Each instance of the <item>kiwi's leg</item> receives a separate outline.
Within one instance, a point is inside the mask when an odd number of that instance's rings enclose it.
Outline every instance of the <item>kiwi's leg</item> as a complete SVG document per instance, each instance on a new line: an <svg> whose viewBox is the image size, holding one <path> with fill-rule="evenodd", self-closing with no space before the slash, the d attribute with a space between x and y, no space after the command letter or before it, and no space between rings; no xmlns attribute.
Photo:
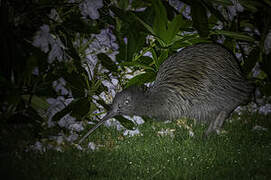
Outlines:
<svg viewBox="0 0 271 180"><path fill-rule="evenodd" d="M211 122L208 128L205 133L206 138L210 133L211 133L215 131L218 132L219 130L222 126L227 116L227 113L225 111L221 111L218 115L215 120Z"/></svg>

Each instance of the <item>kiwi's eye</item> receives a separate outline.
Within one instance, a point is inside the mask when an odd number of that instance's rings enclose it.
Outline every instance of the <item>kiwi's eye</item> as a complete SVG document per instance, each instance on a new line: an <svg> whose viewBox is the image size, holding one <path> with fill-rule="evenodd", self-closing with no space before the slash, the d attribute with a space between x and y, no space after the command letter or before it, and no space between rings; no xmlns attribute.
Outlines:
<svg viewBox="0 0 271 180"><path fill-rule="evenodd" d="M126 99L124 103L126 105L130 104L129 103L129 99Z"/></svg>

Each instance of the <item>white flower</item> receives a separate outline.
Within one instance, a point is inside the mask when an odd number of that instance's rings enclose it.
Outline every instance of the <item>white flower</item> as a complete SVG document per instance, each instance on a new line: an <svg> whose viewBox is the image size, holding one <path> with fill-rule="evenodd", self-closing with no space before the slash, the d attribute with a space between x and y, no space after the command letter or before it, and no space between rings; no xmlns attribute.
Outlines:
<svg viewBox="0 0 271 180"><path fill-rule="evenodd" d="M177 10L180 11L181 9L184 5L184 3L183 3L179 0L169 0L169 4Z"/></svg>
<svg viewBox="0 0 271 180"><path fill-rule="evenodd" d="M189 135L190 137L194 137L194 132L191 130L189 130Z"/></svg>
<svg viewBox="0 0 271 180"><path fill-rule="evenodd" d="M111 29L109 28L105 28L107 29L102 29L99 34L97 34L93 35L94 40L92 42L89 46L93 53L93 51L98 53L102 52L106 53L109 48L114 49L112 50L116 50L118 49L118 45L116 42L115 44L116 38Z"/></svg>
<svg viewBox="0 0 271 180"><path fill-rule="evenodd" d="M51 47L51 50L48 57L48 62L51 63L56 59L60 61L62 61L64 58L64 53L63 48L64 50L64 46L63 44L59 38L56 38L55 40L50 43Z"/></svg>
<svg viewBox="0 0 271 180"><path fill-rule="evenodd" d="M53 86L56 92L60 92L62 96L63 95L66 95L70 92L65 88L66 82L62 77L57 80L53 82Z"/></svg>
<svg viewBox="0 0 271 180"><path fill-rule="evenodd" d="M266 115L271 113L271 104L265 104L265 105L260 107L259 109L259 113L262 114Z"/></svg>
<svg viewBox="0 0 271 180"><path fill-rule="evenodd" d="M56 138L55 136L57 144L60 145L64 142L64 137L62 136L57 136Z"/></svg>
<svg viewBox="0 0 271 180"><path fill-rule="evenodd" d="M78 139L78 134L72 134L67 137L66 136L66 140L69 142L72 142Z"/></svg>
<svg viewBox="0 0 271 180"><path fill-rule="evenodd" d="M35 143L35 144L30 146L31 149L41 152L41 153L46 151L46 149L42 143L38 141Z"/></svg>
<svg viewBox="0 0 271 180"><path fill-rule="evenodd" d="M35 67L32 72L33 75L39 75L39 68L37 67Z"/></svg>
<svg viewBox="0 0 271 180"><path fill-rule="evenodd" d="M262 127L262 126L257 125L255 126L254 126L252 130L257 131L268 131L267 128Z"/></svg>
<svg viewBox="0 0 271 180"><path fill-rule="evenodd" d="M74 131L79 132L84 130L84 126L83 128L82 122L77 122L69 125L69 129Z"/></svg>
<svg viewBox="0 0 271 180"><path fill-rule="evenodd" d="M138 128L134 130L125 130L123 134L125 136L127 136L131 137L137 135L141 134L140 133L140 130L139 132Z"/></svg>
<svg viewBox="0 0 271 180"><path fill-rule="evenodd" d="M55 125L56 123L52 120L53 116L58 112L65 108L73 99L73 98L68 99L64 99L64 97L60 96L55 99L53 98L48 98L47 101L51 106L48 109L46 115L47 113L48 121L48 127L56 126ZM59 122L63 125L64 128L64 121L70 118L74 118L70 116L65 115L67 116L66 117L62 117L63 121Z"/></svg>
<svg viewBox="0 0 271 180"><path fill-rule="evenodd" d="M81 10L82 15L86 17L88 16L92 19L98 19L100 16L98 10L99 8L103 7L103 0L86 0L82 2L79 6Z"/></svg>
<svg viewBox="0 0 271 180"><path fill-rule="evenodd" d="M257 62L253 68L252 71L252 77L257 77L260 73L261 71L259 63Z"/></svg>
<svg viewBox="0 0 271 180"><path fill-rule="evenodd" d="M174 131L175 133L176 129L170 129L168 128L164 130L162 127L162 130L158 131L157 134L161 136L167 136L168 135L172 138L174 138L175 134L174 136Z"/></svg>
<svg viewBox="0 0 271 180"><path fill-rule="evenodd" d="M264 48L265 54L269 54L271 50L271 30L269 30L269 33L268 33L264 42Z"/></svg>
<svg viewBox="0 0 271 180"><path fill-rule="evenodd" d="M57 9L51 9L51 11L49 15L49 19L50 18L57 22L62 22L62 21L59 15L56 10Z"/></svg>
<svg viewBox="0 0 271 180"><path fill-rule="evenodd" d="M32 45L39 48L44 52L47 53L49 50L49 42L53 40L53 38L49 32L50 30L48 25L43 25L40 27L40 31L38 31L36 35L35 34L34 39Z"/></svg>
<svg viewBox="0 0 271 180"><path fill-rule="evenodd" d="M94 142L89 142L88 147L90 149L94 151L96 148L97 150L97 148Z"/></svg>
<svg viewBox="0 0 271 180"><path fill-rule="evenodd" d="M58 37L54 37L51 33L50 35L50 30L48 25L43 25L40 27L40 31L37 32L32 43L32 45L39 48L44 52L46 53L49 52L49 44L51 48L51 50L48 57L48 62L51 63L56 59L60 61L62 61L64 57L64 50L63 52L64 47L63 43L61 41Z"/></svg>
<svg viewBox="0 0 271 180"><path fill-rule="evenodd" d="M104 126L111 127L117 127L115 128L119 131L124 129L124 128L119 121L118 121L113 118L114 119L111 119L107 120L104 124L106 125Z"/></svg>

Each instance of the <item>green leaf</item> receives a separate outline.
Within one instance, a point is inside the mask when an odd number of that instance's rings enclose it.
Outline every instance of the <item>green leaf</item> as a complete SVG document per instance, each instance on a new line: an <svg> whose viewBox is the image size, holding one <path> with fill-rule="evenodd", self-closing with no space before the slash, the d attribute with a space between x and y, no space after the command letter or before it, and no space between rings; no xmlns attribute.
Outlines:
<svg viewBox="0 0 271 180"><path fill-rule="evenodd" d="M125 128L130 129L134 129L132 128L136 125L131 121L122 116L115 116L114 118L118 120ZM101 105L108 111L111 109L110 105L107 104L103 101L105 100L97 100L97 104L98 103Z"/></svg>
<svg viewBox="0 0 271 180"><path fill-rule="evenodd" d="M153 59L147 56L142 56L140 57L136 60L128 62L124 62L119 64L121 66L136 67L142 68L146 70L150 70L155 72L155 70L153 66L152 67L153 62Z"/></svg>
<svg viewBox="0 0 271 180"><path fill-rule="evenodd" d="M257 47L253 49L248 56L248 57L245 61L243 66L242 67L243 70L246 75L247 75L251 72L257 61L259 59L260 51L259 47Z"/></svg>
<svg viewBox="0 0 271 180"><path fill-rule="evenodd" d="M194 34L190 35L186 35L181 39L175 42L170 48L171 50L175 51L181 48L192 45L198 43L207 42L211 42L211 41L205 38L200 38L198 34Z"/></svg>
<svg viewBox="0 0 271 180"><path fill-rule="evenodd" d="M269 7L271 7L271 0L262 0L267 4L268 4Z"/></svg>
<svg viewBox="0 0 271 180"><path fill-rule="evenodd" d="M88 113L90 109L90 102L88 98L86 97L87 98L82 98L74 100L72 105L71 108L72 112L71 110L71 116L76 117L78 119L80 119Z"/></svg>
<svg viewBox="0 0 271 180"><path fill-rule="evenodd" d="M117 72L118 70L118 68L116 64L114 64L116 63L112 61L112 59L105 54L103 53L101 53L97 55L98 59L100 60L102 65L107 69L112 72Z"/></svg>
<svg viewBox="0 0 271 180"><path fill-rule="evenodd" d="M156 36L158 36L160 39L164 41L165 40L167 36L166 32L167 26L167 21L168 21L167 17L166 10L161 1L162 0L153 0L152 2L154 7L155 13L155 17L153 26L153 30Z"/></svg>
<svg viewBox="0 0 271 180"><path fill-rule="evenodd" d="M129 4L129 0L119 0L118 3L119 7L122 9L127 9Z"/></svg>
<svg viewBox="0 0 271 180"><path fill-rule="evenodd" d="M182 14L180 14L176 16L168 25L167 35L166 42L168 45L172 43L172 41L176 35L179 30L179 29L182 25L184 20L183 19Z"/></svg>
<svg viewBox="0 0 271 180"><path fill-rule="evenodd" d="M137 32L140 30L132 29L134 30L130 30L130 32L128 34L127 41L128 39L127 48L127 60L130 61L138 51L140 51L143 46L145 42L145 36L144 34Z"/></svg>
<svg viewBox="0 0 271 180"><path fill-rule="evenodd" d="M263 93L266 97L270 97L271 95L271 83L269 82L268 82L263 85L264 86L259 89L261 89L261 93L262 91Z"/></svg>
<svg viewBox="0 0 271 180"><path fill-rule="evenodd" d="M157 74L152 71L147 71L147 72L140 74L136 76L129 80L125 87L126 88L127 88L133 85L141 85L145 83L152 82L155 80L156 75Z"/></svg>
<svg viewBox="0 0 271 180"><path fill-rule="evenodd" d="M120 9L114 6L110 7L110 10L118 17L123 21L129 24L132 23L133 23L134 19L135 21L134 17L134 13L133 15L130 11L126 11L122 9Z"/></svg>
<svg viewBox="0 0 271 180"><path fill-rule="evenodd" d="M218 4L226 6L233 6L233 3L229 0L206 0L212 3Z"/></svg>
<svg viewBox="0 0 271 180"><path fill-rule="evenodd" d="M213 31L209 34L211 35L215 34L224 35L234 39L247 41L254 42L255 42L255 39L254 38L243 33L232 32L230 31L220 30L217 30Z"/></svg>
<svg viewBox="0 0 271 180"><path fill-rule="evenodd" d="M262 61L263 62L260 62L261 67L264 72L268 75L270 81L271 79L271 69L270 71L271 67L271 53L267 54L269 55L264 55Z"/></svg>
<svg viewBox="0 0 271 180"><path fill-rule="evenodd" d="M80 99L75 99L68 105L63 109L55 114L52 118L53 121L58 121L62 118L69 113L71 113L72 116L78 119L80 119L88 113L90 109L90 102L88 98L78 98Z"/></svg>
<svg viewBox="0 0 271 180"><path fill-rule="evenodd" d="M158 67L158 58L156 53L154 49L152 48L151 47L151 51L154 63L155 63L156 70L160 69Z"/></svg>
<svg viewBox="0 0 271 180"><path fill-rule="evenodd" d="M147 56L142 56L136 61L138 62L145 65L149 65L152 64L153 60L151 57Z"/></svg>
<svg viewBox="0 0 271 180"><path fill-rule="evenodd" d="M99 30L97 26L92 26L90 25L94 23L89 22L88 23L86 19L82 19L81 16L80 12L78 13L74 13L70 14L68 18L65 18L65 19L61 25L67 30L72 33L82 33L86 34L99 33Z"/></svg>
<svg viewBox="0 0 271 180"><path fill-rule="evenodd" d="M146 70L156 71L150 66L146 66L145 64L138 63L140 62L133 61L131 62L125 62L120 64L120 66L124 66L137 67L142 68Z"/></svg>
<svg viewBox="0 0 271 180"><path fill-rule="evenodd" d="M35 95L34 94L31 98L31 105L33 108L34 109L38 112L41 111L39 110L45 111L49 108L49 104L47 102L45 98L42 98ZM21 97L27 102L29 101L30 95L22 95Z"/></svg>
<svg viewBox="0 0 271 180"><path fill-rule="evenodd" d="M81 60L81 59L77 51L74 47L73 45L72 38L70 38L70 35L67 30L64 26L59 25L55 27L56 31L57 35L58 33L60 40L64 43L65 41L65 46L66 44L67 48L65 48L65 52L75 60Z"/></svg>
<svg viewBox="0 0 271 180"><path fill-rule="evenodd" d="M155 35L155 33L152 27L139 18L140 17L135 16L135 17L147 30L153 35Z"/></svg>
<svg viewBox="0 0 271 180"><path fill-rule="evenodd" d="M243 0L239 0L239 2L244 8L249 10L250 11L254 13L258 11L258 8L256 7L261 7L261 6L260 2L255 1Z"/></svg>
<svg viewBox="0 0 271 180"><path fill-rule="evenodd" d="M115 120L116 118L121 124L122 125L127 129L132 130L134 129L135 125L133 122L122 116L115 116Z"/></svg>
<svg viewBox="0 0 271 180"><path fill-rule="evenodd" d="M100 84L96 90L95 88L95 94L99 94L103 92L108 90L108 88L102 84Z"/></svg>
<svg viewBox="0 0 271 180"><path fill-rule="evenodd" d="M88 89L86 84L84 76L74 71L70 72L72 73L64 72L63 73L63 77L66 81L69 89L72 91L72 95L76 98L83 97L85 96L85 90Z"/></svg>
<svg viewBox="0 0 271 180"><path fill-rule="evenodd" d="M89 113L93 113L94 111L98 109L98 107L96 106L97 105L92 102L90 102L90 108Z"/></svg>
<svg viewBox="0 0 271 180"><path fill-rule="evenodd" d="M227 23L227 21L222 14L218 9L214 8L213 3L211 1L213 0L209 1L203 0L202 2L205 7L211 12L211 15L215 15L221 22L223 22ZM231 4L231 1L230 0L226 0L224 1L229 1ZM219 0L217 0L219 1L221 0ZM225 0L222 0L223 1Z"/></svg>
<svg viewBox="0 0 271 180"><path fill-rule="evenodd" d="M197 30L201 38L202 37L208 37L209 32L208 25L208 20L207 13L205 8L201 2L197 0L194 0L192 5L191 7L191 11L193 23L193 27Z"/></svg>
<svg viewBox="0 0 271 180"><path fill-rule="evenodd" d="M54 115L52 118L52 121L58 121L62 118L67 114L71 112L72 110L72 104L73 102L70 103L70 104L66 106L66 107L55 114Z"/></svg>
<svg viewBox="0 0 271 180"><path fill-rule="evenodd" d="M101 100L97 100L97 104L98 103L101 105L108 111L111 109L110 105L107 104L103 101L105 100L99 99Z"/></svg>
<svg viewBox="0 0 271 180"><path fill-rule="evenodd" d="M168 51L169 53L168 49L164 49L161 53L158 59L157 66L158 64L158 70L160 66L165 60L166 60L168 56Z"/></svg>

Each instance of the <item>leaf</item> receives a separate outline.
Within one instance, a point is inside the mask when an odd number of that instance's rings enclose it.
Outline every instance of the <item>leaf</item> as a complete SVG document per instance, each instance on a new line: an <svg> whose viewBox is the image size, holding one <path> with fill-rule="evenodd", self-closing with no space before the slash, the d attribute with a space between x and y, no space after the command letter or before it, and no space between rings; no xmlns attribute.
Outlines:
<svg viewBox="0 0 271 180"><path fill-rule="evenodd" d="M55 114L54 115L52 118L52 121L58 121L62 118L67 114L71 112L72 111L71 106L72 108L72 103L74 102L71 102L71 103L61 110L59 111Z"/></svg>
<svg viewBox="0 0 271 180"><path fill-rule="evenodd" d="M166 44L168 44L168 45L172 43L172 41L176 35L179 30L179 29L182 25L184 20L183 19L182 14L180 14L176 16L173 20L173 21L168 24L167 36L166 40Z"/></svg>
<svg viewBox="0 0 271 180"><path fill-rule="evenodd" d="M154 63L155 63L156 70L160 69L158 67L157 61L158 63L158 58L156 53L154 49L152 48L151 47L151 51Z"/></svg>
<svg viewBox="0 0 271 180"><path fill-rule="evenodd" d="M127 59L128 61L132 59L133 59L135 53L139 51L140 51L143 46L145 42L145 35L140 33L139 32L139 28L138 30L134 29L132 30L130 30L129 34L128 32L128 36L127 41L128 39L127 48Z"/></svg>
<svg viewBox="0 0 271 180"><path fill-rule="evenodd" d="M120 63L119 65L121 66L136 67L142 68L146 70L150 70L155 72L155 70L153 66L153 59L147 56L140 56L140 57L133 61Z"/></svg>
<svg viewBox="0 0 271 180"><path fill-rule="evenodd" d="M263 85L264 86L259 89L261 89L261 93L262 91L263 93L266 97L270 97L271 95L271 83L269 82L268 82Z"/></svg>
<svg viewBox="0 0 271 180"><path fill-rule="evenodd" d="M140 17L135 16L135 17L147 30L153 35L155 35L155 33L152 27L139 18Z"/></svg>
<svg viewBox="0 0 271 180"><path fill-rule="evenodd" d="M257 61L259 57L260 50L259 47L257 47L253 49L248 56L248 57L245 61L243 66L242 67L243 70L246 75L247 75L251 72Z"/></svg>
<svg viewBox="0 0 271 180"><path fill-rule="evenodd" d="M214 8L213 4L212 2L208 2L213 0L205 1L207 0L203 0L202 2L205 7L206 5L206 7L211 13L212 14L216 16L221 22L227 22L227 21L218 9ZM214 1L225 1L232 3L230 0L215 0ZM221 2L220 4L222 4Z"/></svg>
<svg viewBox="0 0 271 180"><path fill-rule="evenodd" d="M116 63L112 61L112 59L105 54L103 53L101 53L97 55L98 59L100 60L102 65L107 69L112 72L117 72L118 70L118 68L116 64L114 64Z"/></svg>
<svg viewBox="0 0 271 180"><path fill-rule="evenodd" d="M90 108L89 113L93 113L94 111L98 109L98 107L96 106L97 105L92 102L90 102Z"/></svg>
<svg viewBox="0 0 271 180"><path fill-rule="evenodd" d="M122 116L115 116L114 118L118 120L121 124L122 125L127 129L132 130L134 129L135 125L131 120L129 120L126 118Z"/></svg>
<svg viewBox="0 0 271 180"><path fill-rule="evenodd" d="M118 3L119 7L122 9L127 9L129 4L129 0L119 0Z"/></svg>
<svg viewBox="0 0 271 180"><path fill-rule="evenodd" d="M200 43L207 42L211 42L210 40L203 38L198 37L198 34L194 34L192 35L184 36L184 38L180 40L175 42L170 48L171 50L176 51L180 49L181 48L195 44Z"/></svg>
<svg viewBox="0 0 271 180"><path fill-rule="evenodd" d="M217 30L213 31L209 34L211 35L215 34L224 35L230 37L234 39L247 41L254 42L255 40L254 38L243 33L232 32L230 31L220 30Z"/></svg>
<svg viewBox="0 0 271 180"><path fill-rule="evenodd" d="M62 42L65 42L65 44L67 47L66 49L65 47L65 52L75 60L81 60L81 59L78 53L74 47L73 45L72 38L68 38L70 37L70 35L67 31L64 26L59 25L55 27L56 30L56 34L57 33L59 37Z"/></svg>
<svg viewBox="0 0 271 180"><path fill-rule="evenodd" d="M162 51L158 59L157 66L158 64L158 70L160 66L164 61L165 61L168 56L168 51L169 53L168 49L166 49Z"/></svg>
<svg viewBox="0 0 271 180"><path fill-rule="evenodd" d="M270 81L271 79L271 70L270 72L271 66L271 53L267 54L269 55L264 55L262 61L263 62L260 62L261 67L264 72L268 75Z"/></svg>
<svg viewBox="0 0 271 180"><path fill-rule="evenodd" d="M209 32L208 25L208 19L205 7L203 5L200 1L196 0L194 0L191 7L191 11L193 23L193 27L197 30L201 38L202 37L208 37Z"/></svg>
<svg viewBox="0 0 271 180"><path fill-rule="evenodd" d="M136 61L138 62L145 65L150 65L153 61L153 59L151 57L147 56L142 56Z"/></svg>
<svg viewBox="0 0 271 180"><path fill-rule="evenodd" d="M88 89L86 84L84 76L74 71L70 72L72 73L64 72L63 73L63 77L66 81L68 85L68 87L70 90L71 88L72 94L75 98L84 97L85 97L85 90Z"/></svg>
<svg viewBox="0 0 271 180"><path fill-rule="evenodd" d="M131 121L122 116L115 116L114 118L118 120L125 128L130 129L134 129L132 128L136 125ZM110 105L106 104L103 100L97 100L97 104L98 103L101 105L108 111L111 109Z"/></svg>
<svg viewBox="0 0 271 180"><path fill-rule="evenodd" d="M162 0L153 0L152 2L154 7L155 13L155 17L153 26L153 30L156 36L157 36L162 40L164 41L166 39L167 33L166 35L167 21L168 21L167 17L166 10L161 1Z"/></svg>
<svg viewBox="0 0 271 180"><path fill-rule="evenodd" d="M111 109L110 105L107 104L103 101L105 100L100 100L102 99L98 100L97 99L97 103L99 103L101 105L108 111Z"/></svg>
<svg viewBox="0 0 271 180"><path fill-rule="evenodd" d="M258 11L257 6L260 7L261 7L261 4L259 2L255 1L241 0L239 0L239 3L245 8L254 13Z"/></svg>
<svg viewBox="0 0 271 180"><path fill-rule="evenodd" d="M58 121L62 118L69 113L71 113L72 116L78 118L76 119L80 119L89 112L90 108L90 100L89 102L88 98L78 98L80 99L75 99L63 109L55 114L52 118L53 121Z"/></svg>
<svg viewBox="0 0 271 180"><path fill-rule="evenodd" d="M135 18L134 20L134 14L128 11L124 11L123 9L120 9L114 6L110 7L110 10L118 17L123 21L126 23L130 24L134 22Z"/></svg>
<svg viewBox="0 0 271 180"><path fill-rule="evenodd" d="M90 102L87 96L86 98L82 98L74 100L74 101L71 107L71 116L76 117L78 119L80 119L88 113L90 109Z"/></svg>
<svg viewBox="0 0 271 180"><path fill-rule="evenodd" d="M101 83L95 91L95 94L99 94L103 92L108 90L108 88L102 84Z"/></svg>
<svg viewBox="0 0 271 180"><path fill-rule="evenodd" d="M233 3L229 0L206 0L212 3L218 4L226 6L233 6Z"/></svg>
<svg viewBox="0 0 271 180"><path fill-rule="evenodd" d="M125 87L126 88L127 88L133 85L141 85L145 83L152 82L155 80L156 75L157 74L152 71L147 71L147 72L140 74L136 76L129 80Z"/></svg>
<svg viewBox="0 0 271 180"><path fill-rule="evenodd" d="M90 25L94 23L87 22L87 20L85 19L83 20L80 13L76 14L77 13L71 13L67 19L66 17L64 21L61 25L67 30L70 32L74 33L91 34L95 33L99 33L99 31L98 26L92 26Z"/></svg>
<svg viewBox="0 0 271 180"><path fill-rule="evenodd" d="M35 95L34 94L31 98L31 105L33 108L34 109L38 112L41 111L39 110L45 111L49 108L49 104L47 102L45 98L42 98ZM29 101L30 95L23 95L21 96L26 102Z"/></svg>
<svg viewBox="0 0 271 180"><path fill-rule="evenodd" d="M268 4L269 7L271 7L271 1L269 0L262 0L267 4Z"/></svg>
<svg viewBox="0 0 271 180"><path fill-rule="evenodd" d="M137 67L142 68L146 70L156 71L150 66L148 66L144 64L137 61L132 61L130 62L125 62L120 64L120 66L124 66Z"/></svg>

